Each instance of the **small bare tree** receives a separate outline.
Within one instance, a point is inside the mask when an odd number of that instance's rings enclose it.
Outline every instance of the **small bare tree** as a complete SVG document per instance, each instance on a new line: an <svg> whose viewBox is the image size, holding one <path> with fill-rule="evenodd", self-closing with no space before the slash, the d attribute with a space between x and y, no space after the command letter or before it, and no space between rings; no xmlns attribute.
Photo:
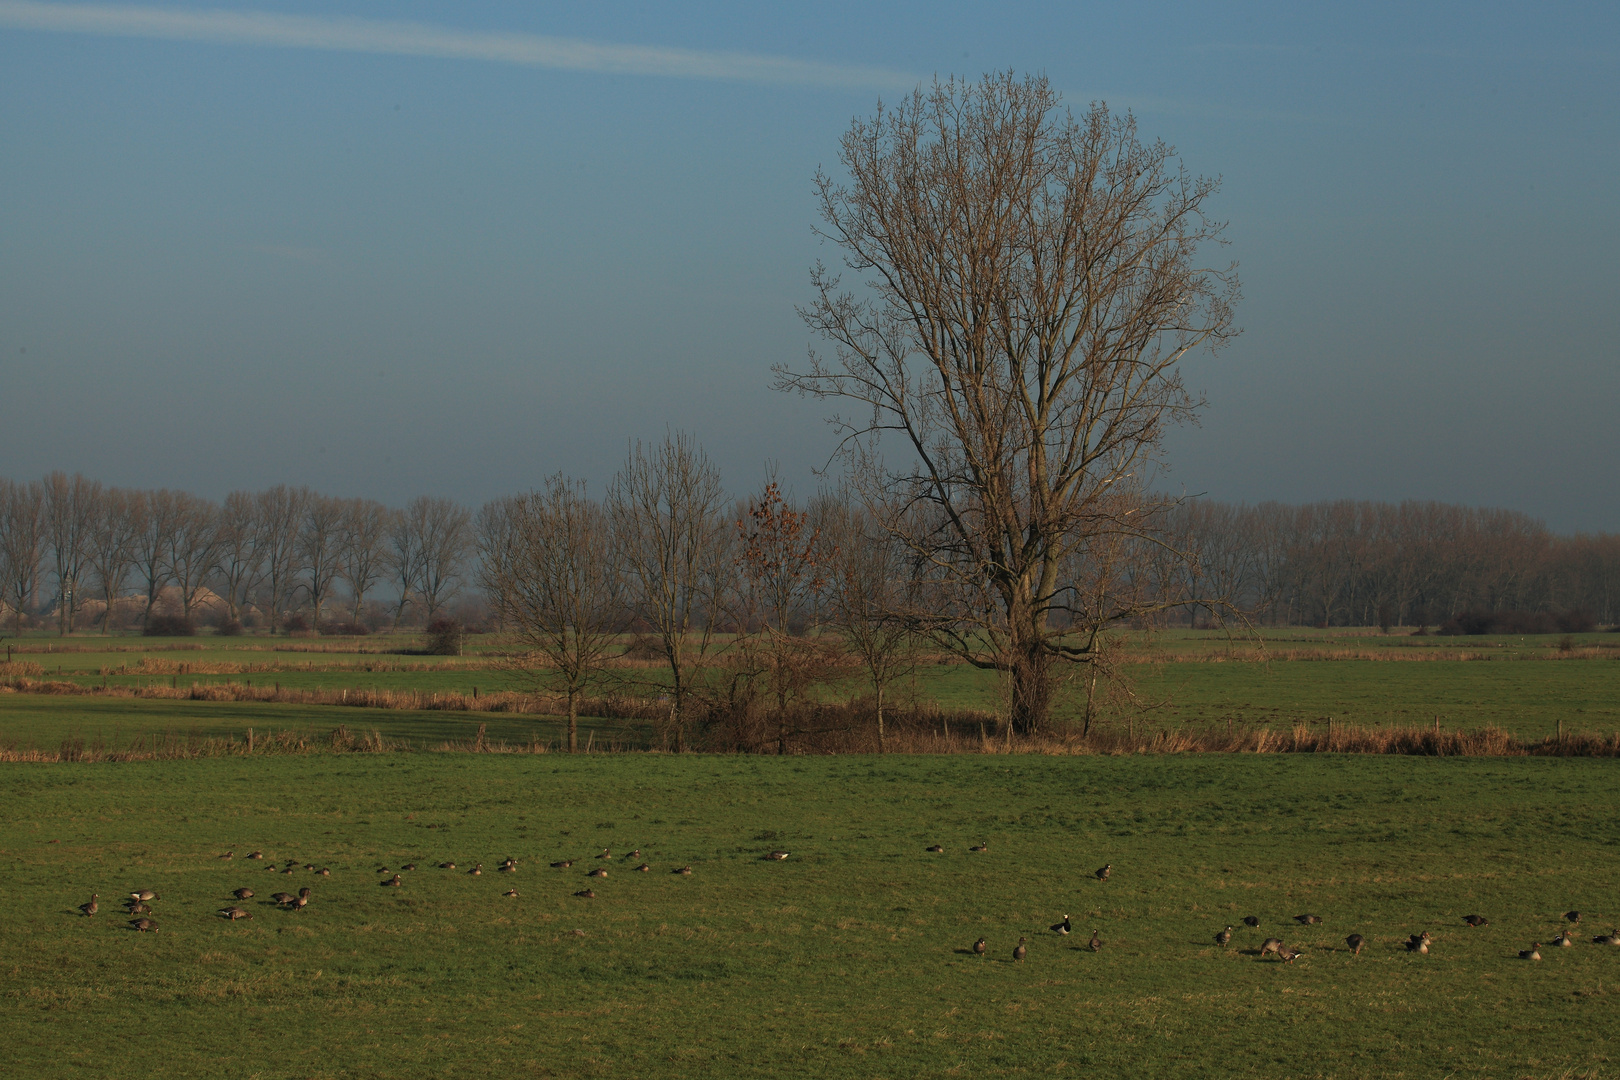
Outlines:
<svg viewBox="0 0 1620 1080"><path fill-rule="evenodd" d="M102 486L76 473L71 477L57 470L43 480L46 537L58 593L58 634L63 635L73 632L76 614L83 602L80 580L84 570L92 532L102 496Z"/></svg>
<svg viewBox="0 0 1620 1080"><path fill-rule="evenodd" d="M672 433L656 446L644 448L638 441L608 492L607 506L614 534L614 547L623 563L631 611L650 628L670 671L670 725L677 753L684 749L691 696L707 664L723 608L723 592L731 575L730 530L722 512L724 500L718 469L686 435Z"/></svg>
<svg viewBox="0 0 1620 1080"><path fill-rule="evenodd" d="M869 504L896 508L885 527L908 547L953 604L933 626L939 638L972 664L1003 671L1010 685L1010 717L1017 730L1030 731L1044 722L1054 661L1088 661L1093 657L1053 616L1062 606L1060 571L1075 545L1095 531L1129 530L1138 514L1114 509L1109 493L1151 465L1167 425L1193 416L1198 403L1183 385L1179 364L1192 350L1216 347L1231 337L1235 268L1205 266L1199 251L1220 239L1221 226L1205 216L1216 182L1187 175L1167 145L1139 141L1134 118L1114 116L1099 103L1077 119L1065 111L1045 78L1007 75L938 83L848 130L839 153L848 181L817 175L822 235L841 247L845 266L865 279L859 293L844 289L837 274L817 266L805 322L831 344L831 356L812 355L805 371L778 368L778 386L852 403L853 414L833 417L854 480ZM879 438L898 440L885 458Z"/></svg>
<svg viewBox="0 0 1620 1080"><path fill-rule="evenodd" d="M388 509L378 502L357 498L345 503L340 538L341 573L351 590L351 623L359 625L366 594L380 581L387 568L386 547L390 517Z"/></svg>
<svg viewBox="0 0 1620 1080"><path fill-rule="evenodd" d="M568 751L578 750L578 700L601 669L623 615L621 579L612 547L612 536L604 510L587 496L584 486L559 474L549 479L541 490L507 499L503 510L513 547L505 557L483 563L485 589L525 653L517 662L527 675L567 696Z"/></svg>

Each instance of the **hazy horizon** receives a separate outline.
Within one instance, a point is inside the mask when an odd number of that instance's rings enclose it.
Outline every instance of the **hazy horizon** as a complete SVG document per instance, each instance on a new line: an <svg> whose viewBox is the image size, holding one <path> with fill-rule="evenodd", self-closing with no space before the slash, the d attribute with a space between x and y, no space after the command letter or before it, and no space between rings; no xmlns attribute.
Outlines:
<svg viewBox="0 0 1620 1080"><path fill-rule="evenodd" d="M811 181L852 119L935 75L1044 71L1077 111L1096 98L1136 114L1143 137L1174 143L1191 171L1224 179L1216 202L1244 283L1235 344L1186 364L1187 382L1209 396L1201 427L1177 430L1167 444L1170 487L1230 502L1424 499L1525 511L1559 531L1620 531L1620 452L1607 437L1620 396L1617 228L1617 13L1609 7L1386 6L1317 13L1258 3L1226 8L1052 5L837 5L787 14L732 5L609 5L549 11L508 3L0 4L0 475L26 480L58 468L122 486L183 488L208 497L283 482L398 504L420 493L476 504L565 470L601 489L633 441L685 429L709 450L736 494L758 486L769 460L803 494L832 447L822 404L769 390L771 364L798 361L813 342L793 310L810 298L808 267L838 253L815 242Z"/></svg>

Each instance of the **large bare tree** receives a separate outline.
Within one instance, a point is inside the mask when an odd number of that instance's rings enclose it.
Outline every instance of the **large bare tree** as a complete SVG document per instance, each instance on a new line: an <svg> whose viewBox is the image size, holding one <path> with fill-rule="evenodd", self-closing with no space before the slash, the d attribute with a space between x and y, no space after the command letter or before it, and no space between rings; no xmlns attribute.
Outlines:
<svg viewBox="0 0 1620 1080"><path fill-rule="evenodd" d="M1183 386L1179 362L1193 350L1216 347L1233 335L1234 266L1208 266L1201 257L1223 228L1205 215L1217 182L1188 175L1167 145L1140 141L1134 120L1098 104L1076 119L1042 77L1017 78L1008 73L973 82L939 82L849 128L838 155L848 180L817 174L821 235L841 247L844 265L862 280L852 289L824 266L812 271L814 298L801 315L831 346L800 371L778 367L778 386L847 402L852 411L834 417L854 480L872 503L899 507L884 525L922 559L960 607L935 625L941 637L971 663L1007 673L1011 721L1024 731L1045 719L1054 660L1088 661L1095 653L1055 617L1069 600L1061 569L1077 546L1099 533L1134 531L1136 515L1108 495L1116 485L1138 479L1153 460L1167 425L1191 417L1198 403Z"/></svg>
<svg viewBox="0 0 1620 1080"><path fill-rule="evenodd" d="M262 603L272 635L276 632L279 614L290 600L296 586L300 569L299 551L301 528L308 505L313 496L308 488L277 485L257 495L259 536L264 566L261 591Z"/></svg>
<svg viewBox="0 0 1620 1080"><path fill-rule="evenodd" d="M112 487L105 491L98 507L89 543L88 561L103 602L102 631L108 634L115 606L122 594L133 565L133 546L136 538L137 520L134 509L139 503L140 494Z"/></svg>
<svg viewBox="0 0 1620 1080"><path fill-rule="evenodd" d="M189 625L192 621L192 610L215 569L219 535L218 529L219 509L212 501L182 492L175 494L173 526L169 532L166 558L169 575L179 590L183 620Z"/></svg>
<svg viewBox="0 0 1620 1080"><path fill-rule="evenodd" d="M308 499L299 529L298 555L303 571L303 587L308 595L312 610L312 630L319 634L322 611L342 570L342 538L347 508L341 499L315 494Z"/></svg>
<svg viewBox="0 0 1620 1080"><path fill-rule="evenodd" d="M164 589L171 581L170 549L179 514L177 493L166 489L134 493L130 508L134 522L133 554L136 570L144 586L145 604L142 615L142 629L146 631Z"/></svg>
<svg viewBox="0 0 1620 1080"><path fill-rule="evenodd" d="M216 568L230 620L234 623L240 622L243 607L260 583L265 563L258 501L253 494L243 491L234 491L227 495L222 506L218 523L218 544L216 550Z"/></svg>
<svg viewBox="0 0 1620 1080"><path fill-rule="evenodd" d="M351 590L351 624L360 624L366 595L381 579L387 567L386 547L390 520L389 510L379 502L356 497L345 502L340 541L341 574Z"/></svg>
<svg viewBox="0 0 1620 1080"><path fill-rule="evenodd" d="M102 486L77 473L70 477L61 471L54 471L44 478L43 484L47 542L58 593L58 631L61 636L73 632L76 615L83 602L80 580L85 568L91 537L103 492Z"/></svg>
<svg viewBox="0 0 1620 1080"><path fill-rule="evenodd" d="M648 448L637 442L609 490L607 504L617 551L625 574L631 611L648 626L670 670L670 726L676 751L684 750L691 695L709 658L723 606L722 594L731 576L731 526L722 513L725 499L718 470L691 438L677 433Z"/></svg>
<svg viewBox="0 0 1620 1080"><path fill-rule="evenodd" d="M483 586L525 654L517 661L534 677L562 692L567 700L567 736L570 753L578 749L578 701L606 659L622 614L622 585L606 513L585 492L584 485L557 474L539 490L504 500L500 509L486 512L486 524L497 514L505 516L505 524L490 534L504 533L513 545L504 556L482 563Z"/></svg>
<svg viewBox="0 0 1620 1080"><path fill-rule="evenodd" d="M424 609L424 617L428 622L453 598L463 582L466 563L474 544L470 512L447 498L421 496L412 500L405 510L405 526L414 546L416 571L413 583L417 600Z"/></svg>
<svg viewBox="0 0 1620 1080"><path fill-rule="evenodd" d="M44 491L38 482L0 481L0 570L4 571L4 600L12 608L14 632L20 633L22 620L37 593L45 532Z"/></svg>

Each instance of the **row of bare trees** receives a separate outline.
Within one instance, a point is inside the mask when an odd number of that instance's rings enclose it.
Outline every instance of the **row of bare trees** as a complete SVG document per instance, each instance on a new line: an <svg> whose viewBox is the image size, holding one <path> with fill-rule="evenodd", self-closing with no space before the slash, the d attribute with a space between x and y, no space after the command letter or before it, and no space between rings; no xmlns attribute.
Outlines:
<svg viewBox="0 0 1620 1080"><path fill-rule="evenodd" d="M389 595L395 626L410 612L429 621L452 600L466 579L472 544L470 513L450 500L423 496L398 510L364 498L342 499L283 484L261 492L234 492L218 503L182 491L121 489L57 471L36 482L0 479L0 568L4 589L0 602L17 630L25 616L51 615L60 634L74 632L88 609L105 632L119 608L133 601L144 628L171 602L180 625L190 626L203 605L225 626L234 627L251 614L275 633L290 613L308 612L313 630L343 615L349 624L359 624L369 596Z"/></svg>
<svg viewBox="0 0 1620 1080"><path fill-rule="evenodd" d="M1395 503L1343 500L1296 506L1277 503L1242 505L1196 499L1178 506L1166 524L1180 546L1198 553L1197 560L1181 565L1191 595L1214 597L1262 622L1294 625L1439 626L1467 611L1584 612L1593 623L1620 623L1620 534L1556 536L1539 520L1519 512L1418 501ZM1220 619L1223 607L1183 609L1189 621Z"/></svg>

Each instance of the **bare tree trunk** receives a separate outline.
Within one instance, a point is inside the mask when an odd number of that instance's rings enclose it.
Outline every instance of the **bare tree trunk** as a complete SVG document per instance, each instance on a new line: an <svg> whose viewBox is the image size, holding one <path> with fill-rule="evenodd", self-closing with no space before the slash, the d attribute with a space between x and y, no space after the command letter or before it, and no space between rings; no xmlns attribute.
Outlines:
<svg viewBox="0 0 1620 1080"><path fill-rule="evenodd" d="M576 692L571 688L567 693L567 717L568 749L570 753L577 753L578 743L577 737L578 727Z"/></svg>

